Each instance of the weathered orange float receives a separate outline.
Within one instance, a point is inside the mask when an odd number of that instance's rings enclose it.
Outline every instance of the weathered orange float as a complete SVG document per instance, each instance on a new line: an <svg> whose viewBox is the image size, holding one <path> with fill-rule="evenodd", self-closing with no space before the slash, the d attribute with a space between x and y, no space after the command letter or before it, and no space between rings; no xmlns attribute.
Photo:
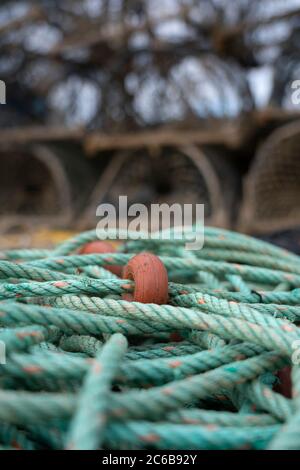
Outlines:
<svg viewBox="0 0 300 470"><path fill-rule="evenodd" d="M90 242L83 246L79 252L81 254L97 254L112 253L117 252L115 248L111 243L104 241L97 240L97 241ZM117 276L122 277L123 266L117 266L119 265L113 266L107 265L103 267L108 270Z"/></svg>
<svg viewBox="0 0 300 470"><path fill-rule="evenodd" d="M159 258L151 253L143 252L133 257L124 268L123 273L123 279L133 280L135 284L134 293L132 294L123 294L123 300L134 301L144 303L152 303L160 305L168 303L168 276L165 266Z"/></svg>

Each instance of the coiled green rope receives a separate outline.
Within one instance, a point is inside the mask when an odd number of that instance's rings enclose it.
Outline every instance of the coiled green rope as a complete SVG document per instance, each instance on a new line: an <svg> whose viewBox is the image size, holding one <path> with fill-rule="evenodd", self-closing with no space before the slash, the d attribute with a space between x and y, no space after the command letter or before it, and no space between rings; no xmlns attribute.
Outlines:
<svg viewBox="0 0 300 470"><path fill-rule="evenodd" d="M184 250L185 240L138 239L132 232L115 253L81 255L78 250L87 243L97 239L95 231L83 233L63 243L54 250L13 250L0 253L0 346L2 355L0 369L0 448L37 449L300 449L300 328L300 258L284 250L241 234L213 228L206 228L204 249L197 251ZM169 301L167 305L145 304L122 300L122 296L133 291L134 282L120 279L105 268L112 265L126 265L133 255L146 250L159 256L168 271L169 281ZM287 365L292 365L292 399L286 398L272 388L279 381L275 373ZM115 240L116 231L109 234Z"/></svg>

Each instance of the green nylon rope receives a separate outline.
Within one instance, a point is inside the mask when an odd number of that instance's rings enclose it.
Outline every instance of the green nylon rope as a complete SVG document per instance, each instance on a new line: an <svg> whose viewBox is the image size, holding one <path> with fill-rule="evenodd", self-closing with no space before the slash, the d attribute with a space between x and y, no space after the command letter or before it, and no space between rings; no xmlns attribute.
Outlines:
<svg viewBox="0 0 300 470"><path fill-rule="evenodd" d="M137 239L136 233L130 232L114 253L80 255L79 250L84 244L98 239L95 231L81 233L51 250L13 250L0 252L0 449L261 449L300 449L300 328L300 257L279 248L245 235L214 228L206 228L204 248L198 251L187 251L184 246L190 234L186 233L186 239L167 239L157 232L156 239ZM120 279L105 268L114 265L126 265L133 255L147 250L159 256L169 273L169 300L167 305L144 304L122 300L123 294L133 292L135 282ZM277 371L291 364L292 398L286 398L273 388L278 382ZM115 241L119 232L112 231L103 235Z"/></svg>

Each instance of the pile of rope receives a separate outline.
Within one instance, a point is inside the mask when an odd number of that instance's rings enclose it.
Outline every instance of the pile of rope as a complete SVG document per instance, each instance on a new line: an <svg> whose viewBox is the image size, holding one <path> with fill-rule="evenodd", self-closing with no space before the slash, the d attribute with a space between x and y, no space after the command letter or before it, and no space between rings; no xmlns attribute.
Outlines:
<svg viewBox="0 0 300 470"><path fill-rule="evenodd" d="M185 240L139 240L134 233L128 233L128 240L119 244L116 252L100 254L82 254L81 248L97 238L95 231L83 233L63 243L53 250L12 250L1 253L0 270L0 344L6 356L0 368L0 448L25 449L300 449L300 371L299 367L300 331L297 326L300 319L300 257L279 248L243 235L213 228L206 228L204 248L198 251L185 250ZM134 291L134 281L121 279L110 271L109 266L125 266L134 255L146 251L158 256L168 272L168 303L163 305L127 301L123 298ZM280 373L291 365L291 398L280 393Z"/></svg>

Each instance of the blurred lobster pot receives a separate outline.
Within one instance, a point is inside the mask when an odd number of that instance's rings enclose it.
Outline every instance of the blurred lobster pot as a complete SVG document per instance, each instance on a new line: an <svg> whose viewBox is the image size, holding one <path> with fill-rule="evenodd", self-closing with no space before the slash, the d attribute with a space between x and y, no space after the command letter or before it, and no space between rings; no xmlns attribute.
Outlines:
<svg viewBox="0 0 300 470"><path fill-rule="evenodd" d="M82 208L94 182L94 174L89 164L83 157L78 149L69 146L48 144L34 145L28 145L3 147L0 149L1 159L0 186L0 206L1 216L0 229L2 233L12 233L20 231L32 231L38 227L51 225L58 228L69 225Z"/></svg>
<svg viewBox="0 0 300 470"><path fill-rule="evenodd" d="M248 232L297 252L300 251L300 170L300 121L295 121L279 128L271 133L259 148L252 163L250 170L245 180L243 201L240 213L238 226L239 230Z"/></svg>
<svg viewBox="0 0 300 470"><path fill-rule="evenodd" d="M166 147L146 149L131 151L123 150L114 154L96 186L87 208L80 222L80 228L85 228L96 223L95 215L97 205L108 202L118 209L120 195L127 196L128 206L135 204L142 204L148 208L146 217L149 217L152 210L151 204L168 204L168 208L175 204L193 204L204 204L205 224L226 227L230 227L235 216L237 196L239 189L239 179L224 152L212 147L202 147L190 146L188 147ZM157 230L163 227L158 219L154 225L152 217L151 228ZM121 227L126 225L126 221L119 221ZM196 215L196 209L193 208L193 214Z"/></svg>

